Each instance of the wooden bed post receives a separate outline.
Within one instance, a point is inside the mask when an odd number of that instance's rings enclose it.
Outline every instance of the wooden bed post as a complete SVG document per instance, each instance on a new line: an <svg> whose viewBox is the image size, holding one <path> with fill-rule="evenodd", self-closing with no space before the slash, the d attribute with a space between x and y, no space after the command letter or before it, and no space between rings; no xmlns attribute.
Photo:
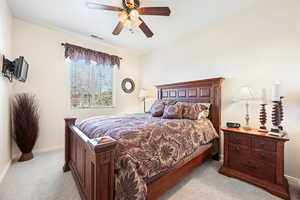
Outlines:
<svg viewBox="0 0 300 200"><path fill-rule="evenodd" d="M66 172L70 170L69 163L70 159L71 160L70 138L71 130L70 128L73 124L74 126L77 119L78 118L72 117L68 118L65 118L65 163L63 167L63 171Z"/></svg>
<svg viewBox="0 0 300 200"><path fill-rule="evenodd" d="M117 141L110 137L110 142L101 144L98 143L93 140L89 140L88 144L91 148L92 152L94 152L91 164L91 178L90 180L91 188L89 192L91 196L89 199L100 200L114 200L114 188L115 174L114 170L115 164L115 152Z"/></svg>
<svg viewBox="0 0 300 200"><path fill-rule="evenodd" d="M214 94L212 102L213 106L211 119L218 134L220 137L221 127L221 116L222 92L222 84L224 80L224 78L218 78L220 79L216 79L214 84L213 85L213 94ZM219 161L220 159L220 144L221 146L220 138L213 140L213 145L212 158L215 160Z"/></svg>
<svg viewBox="0 0 300 200"><path fill-rule="evenodd" d="M76 119L74 116L70 118L65 118L65 163L63 167L63 172L71 171L80 194L82 200L113 200L114 190L114 182L115 176L114 172L115 158L115 152L117 141L110 137L106 137L106 141L101 142L101 138L90 139L75 126Z"/></svg>

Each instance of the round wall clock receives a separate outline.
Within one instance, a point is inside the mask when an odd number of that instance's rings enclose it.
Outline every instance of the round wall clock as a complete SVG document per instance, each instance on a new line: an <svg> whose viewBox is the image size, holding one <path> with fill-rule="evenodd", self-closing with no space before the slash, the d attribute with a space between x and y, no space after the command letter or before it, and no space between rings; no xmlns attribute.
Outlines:
<svg viewBox="0 0 300 200"><path fill-rule="evenodd" d="M121 86L122 86L123 91L126 93L132 93L135 89L135 85L134 81L130 78L125 78L122 82Z"/></svg>

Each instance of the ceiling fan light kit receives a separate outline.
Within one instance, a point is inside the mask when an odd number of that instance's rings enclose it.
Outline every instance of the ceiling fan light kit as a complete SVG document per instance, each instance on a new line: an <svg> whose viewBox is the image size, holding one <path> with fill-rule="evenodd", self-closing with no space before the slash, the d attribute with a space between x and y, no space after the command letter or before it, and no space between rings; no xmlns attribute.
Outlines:
<svg viewBox="0 0 300 200"><path fill-rule="evenodd" d="M133 33L133 29L139 27L149 39L151 37L154 35L150 28L145 23L140 16L143 15L151 15L166 16L170 16L171 12L169 7L144 7L140 8L140 0L122 0L123 8L112 6L105 5L93 2L87 2L87 7L91 9L104 10L119 12L119 22L115 28L112 34L115 35L119 35L121 31L122 31L124 27L129 29Z"/></svg>

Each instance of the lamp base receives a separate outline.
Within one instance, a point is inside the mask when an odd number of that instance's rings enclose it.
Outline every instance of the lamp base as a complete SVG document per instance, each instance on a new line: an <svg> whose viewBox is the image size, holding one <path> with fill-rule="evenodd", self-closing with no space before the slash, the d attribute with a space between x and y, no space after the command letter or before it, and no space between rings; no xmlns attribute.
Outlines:
<svg viewBox="0 0 300 200"><path fill-rule="evenodd" d="M252 130L252 128L248 126L243 126L242 128L245 130Z"/></svg>

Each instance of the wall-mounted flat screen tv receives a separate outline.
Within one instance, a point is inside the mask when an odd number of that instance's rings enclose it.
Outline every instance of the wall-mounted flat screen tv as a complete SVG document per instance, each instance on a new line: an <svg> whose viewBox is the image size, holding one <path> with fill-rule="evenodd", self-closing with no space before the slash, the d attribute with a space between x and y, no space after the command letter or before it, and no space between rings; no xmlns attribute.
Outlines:
<svg viewBox="0 0 300 200"><path fill-rule="evenodd" d="M0 67L2 67L2 72L1 70L2 74L6 74L8 69L7 70L7 66L5 64L5 59L4 55L1 55L0 53Z"/></svg>
<svg viewBox="0 0 300 200"><path fill-rule="evenodd" d="M29 66L25 59L22 56L18 58L14 61L15 70L14 71L14 77L18 80L22 82L25 82L27 78L27 77Z"/></svg>

